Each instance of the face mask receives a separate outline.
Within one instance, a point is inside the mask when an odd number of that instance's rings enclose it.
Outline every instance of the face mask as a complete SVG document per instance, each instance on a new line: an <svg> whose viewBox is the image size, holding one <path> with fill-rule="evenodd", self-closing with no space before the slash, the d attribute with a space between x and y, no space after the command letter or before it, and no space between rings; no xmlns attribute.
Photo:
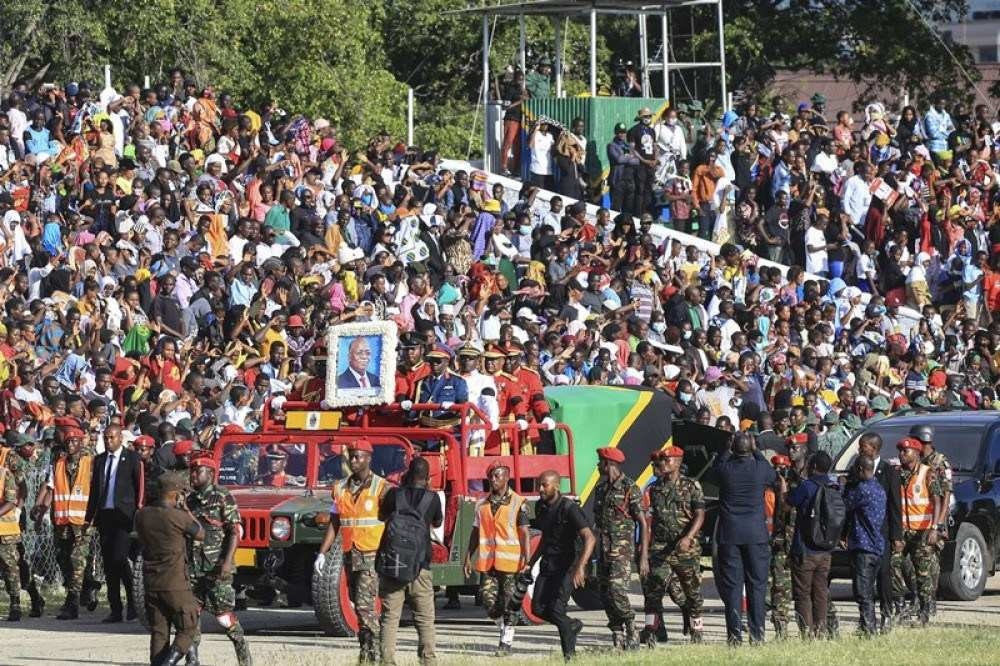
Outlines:
<svg viewBox="0 0 1000 666"><path fill-rule="evenodd" d="M658 321L651 323L651 327L655 332L659 333L663 333L666 328L665 322Z"/></svg>
<svg viewBox="0 0 1000 666"><path fill-rule="evenodd" d="M935 327L939 328L943 328L943 320L940 314L936 314L931 317L931 321Z"/></svg>
<svg viewBox="0 0 1000 666"><path fill-rule="evenodd" d="M645 117L641 119L642 124L649 126L651 123L651 118L647 117Z"/></svg>
<svg viewBox="0 0 1000 666"><path fill-rule="evenodd" d="M677 124L677 119L675 118L671 118L667 120L667 124L672 127L676 126Z"/></svg>
<svg viewBox="0 0 1000 666"><path fill-rule="evenodd" d="M678 396L681 402L686 402L690 401L693 397L693 395L689 393L679 392Z"/></svg>
<svg viewBox="0 0 1000 666"><path fill-rule="evenodd" d="M524 235L526 236L531 234L532 229L530 225L523 225L518 227L518 231L520 235Z"/></svg>
<svg viewBox="0 0 1000 666"><path fill-rule="evenodd" d="M692 331L690 330L685 330L683 336L686 341L692 337Z"/></svg>

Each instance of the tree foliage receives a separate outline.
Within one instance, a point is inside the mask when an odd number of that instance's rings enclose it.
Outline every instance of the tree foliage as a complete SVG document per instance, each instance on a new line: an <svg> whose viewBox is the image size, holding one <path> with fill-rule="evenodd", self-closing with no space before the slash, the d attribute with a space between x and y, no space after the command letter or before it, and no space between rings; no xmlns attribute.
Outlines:
<svg viewBox="0 0 1000 666"><path fill-rule="evenodd" d="M101 88L103 64L111 64L117 88L129 82L162 81L174 66L233 95L240 103L260 103L267 96L290 111L328 117L352 144L383 128L401 137L405 131L406 87L414 87L417 103L416 141L455 156L479 152L482 115L476 107L481 95L481 24L478 17L452 12L466 4L447 0L261 0L251 3L241 0L4 0L0 5L0 94L20 80L87 80ZM952 45L954 59L920 17L936 24L950 20L968 10L963 0L725 0L729 88L763 92L779 69L800 69L831 74L863 84L868 97L880 91L920 93L937 89L968 90L963 69L976 75L968 49ZM639 59L635 17L599 17L599 84L608 85L613 58ZM589 33L586 21L565 21L564 80L568 95L586 91L589 85ZM517 20L499 19L491 22L493 80L517 60L519 33ZM709 60L717 55L713 7L692 8L693 38L677 46ZM554 56L554 23L550 18L526 18L527 47L533 56ZM658 33L658 21L652 20L651 33Z"/></svg>

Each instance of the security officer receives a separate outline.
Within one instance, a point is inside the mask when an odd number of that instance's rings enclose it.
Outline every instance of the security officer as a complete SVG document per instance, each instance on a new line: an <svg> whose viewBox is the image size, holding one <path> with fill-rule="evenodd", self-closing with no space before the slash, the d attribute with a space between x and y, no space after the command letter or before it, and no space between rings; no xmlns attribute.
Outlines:
<svg viewBox="0 0 1000 666"><path fill-rule="evenodd" d="M794 526L794 513L786 511L779 503L777 488L768 488L765 492L765 513L768 531L771 536L771 548L772 554L769 572L769 590L771 617L776 636L781 639L787 638L792 595L791 576L788 561L788 551L791 541L791 530ZM784 477L789 485L793 483L798 484L800 480L797 473L793 472L791 458L779 454L771 457L770 461L779 476ZM795 444L796 457L800 455L799 444Z"/></svg>
<svg viewBox="0 0 1000 666"><path fill-rule="evenodd" d="M834 458L844 447L850 439L851 434L846 425L842 423L840 418L836 411L831 410L823 416L822 423L826 427L826 431L817 437L817 443L818 449L826 452Z"/></svg>
<svg viewBox="0 0 1000 666"><path fill-rule="evenodd" d="M21 541L20 512L18 492L13 473L5 467L0 466L0 570L10 602L7 620L13 622L20 621L22 616L20 604L20 581L18 565L18 546Z"/></svg>
<svg viewBox="0 0 1000 666"><path fill-rule="evenodd" d="M481 574L479 590L483 605L489 617L497 622L501 633L496 656L508 656L511 651L519 611L510 607L510 599L514 594L517 574L526 568L530 552L529 517L526 500L509 488L510 470L505 463L496 460L486 469L490 485L490 496L478 502L464 565L466 577L471 576L473 569Z"/></svg>
<svg viewBox="0 0 1000 666"><path fill-rule="evenodd" d="M448 427L459 424L459 417L456 412L451 411L451 407L468 401L468 389L463 379L449 370L452 354L449 348L443 345L437 345L424 356L431 369L430 374L417 382L415 392L417 403L431 403L440 404L443 409L421 414L420 420L423 425L430 427ZM405 400L401 405L405 411L410 409L413 404Z"/></svg>
<svg viewBox="0 0 1000 666"><path fill-rule="evenodd" d="M608 626L612 632L613 644L616 649L632 650L638 647L633 611L628 598L628 590L631 577L631 565L634 558L634 539L636 524L639 528L640 540L639 573L643 579L649 572L648 550L649 535L641 504L641 495L634 481L621 471L620 465L625 462L625 455L620 449L613 447L597 448L600 478L594 491L594 519L597 544L598 576L602 599L608 619Z"/></svg>
<svg viewBox="0 0 1000 666"><path fill-rule="evenodd" d="M30 468L38 463L33 440L22 433L10 429L5 437L12 447L0 447L0 469L5 468L11 472L13 485L17 492L18 506L23 507L27 505L27 475ZM18 570L21 588L26 589L31 599L30 617L41 617L46 602L39 591L34 577L31 571L31 564L26 555L23 542L19 539L16 544ZM28 512L21 510L20 514L19 527L21 534L27 530Z"/></svg>
<svg viewBox="0 0 1000 666"><path fill-rule="evenodd" d="M40 493L32 512L32 518L38 523L46 511L52 507L53 537L66 588L66 598L56 619L77 619L79 615L80 595L83 587L91 545L91 530L84 520L90 491L93 456L82 451L86 434L80 427L64 426L61 430L65 450L53 463L45 490Z"/></svg>
<svg viewBox="0 0 1000 666"><path fill-rule="evenodd" d="M936 519L936 528L939 534L938 543L935 552L932 589L936 592L930 599L930 615L936 615L936 594L940 573L940 554L948 537L948 515L953 486L952 479L952 469L950 463L945 455L934 448L933 439L934 434L932 426L927 425L917 425L912 427L909 434L922 443L921 463L928 466L934 474L941 488L942 493L941 512Z"/></svg>
<svg viewBox="0 0 1000 666"><path fill-rule="evenodd" d="M184 557L188 538L199 541L205 537L205 527L184 508L182 493L186 487L186 480L178 473L168 473L160 481L156 503L140 509L136 514L135 527L138 542L143 554L143 567L146 607L150 630L150 663L176 666L188 655L197 655L191 652L198 626L199 606L192 592ZM171 626L176 632L172 646L169 642ZM188 664L198 663L189 659Z"/></svg>
<svg viewBox="0 0 1000 666"><path fill-rule="evenodd" d="M897 443L901 465L900 472L903 536L904 545L902 553L893 553L893 590L897 608L901 607L907 578L915 578L918 602L918 619L922 626L929 622L930 602L934 595L933 579L938 543L940 535L936 527L942 508L943 495L941 485L934 471L919 460L924 446L921 441L912 437L905 437Z"/></svg>
<svg viewBox="0 0 1000 666"><path fill-rule="evenodd" d="M378 520L378 507L389 486L388 481L373 473L370 467L373 450L371 442L362 438L348 444L350 475L333 486L330 522L317 556L314 567L317 575L321 575L327 563L327 555L339 535L344 561L344 573L348 578L349 596L355 607L359 623L360 663L376 663L378 655L375 640L379 633L379 618L375 611L375 600L378 594L378 576L375 570L376 553L384 530L384 523Z"/></svg>
<svg viewBox="0 0 1000 666"><path fill-rule="evenodd" d="M889 417L891 406L888 399L882 395L878 395L870 401L870 406L874 414L864 421L864 426L868 426Z"/></svg>
<svg viewBox="0 0 1000 666"><path fill-rule="evenodd" d="M190 482L193 492L186 497L187 508L204 528L204 539L200 542L192 542L189 558L193 591L199 605L199 614L204 609L214 616L234 646L239 666L250 666L252 659L243 628L235 614L235 591L233 587L234 557L240 535L240 518L236 501L227 489L214 483L219 464L210 452L203 452L190 459ZM197 663L197 652L201 632L196 630L188 660Z"/></svg>
<svg viewBox="0 0 1000 666"><path fill-rule="evenodd" d="M662 598L674 579L679 590L671 590L671 596L680 607L690 627L691 642L701 642L703 629L699 533L705 518L705 500L700 484L694 480L682 475L680 471L684 451L678 447L673 446L651 454L656 480L644 491L644 504L649 517L650 535L648 574L642 578L644 601L645 626L641 634L641 642L654 646L657 639L666 640L666 632L663 622Z"/></svg>

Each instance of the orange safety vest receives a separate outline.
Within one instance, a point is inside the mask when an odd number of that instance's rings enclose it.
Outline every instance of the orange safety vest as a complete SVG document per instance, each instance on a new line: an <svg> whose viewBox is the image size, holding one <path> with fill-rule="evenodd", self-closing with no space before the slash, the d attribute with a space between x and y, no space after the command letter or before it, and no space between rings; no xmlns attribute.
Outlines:
<svg viewBox="0 0 1000 666"><path fill-rule="evenodd" d="M518 535L517 517L526 499L512 492L510 502L499 507L495 515L492 511L488 498L480 501L477 510L479 521L479 540L476 570L480 572L488 572L492 570L505 573L516 573L521 555L521 547Z"/></svg>
<svg viewBox="0 0 1000 666"><path fill-rule="evenodd" d="M911 476L905 486L901 490L902 503L903 507L902 515L903 529L908 530L920 531L931 529L933 522L933 506L927 482L927 475L930 469L927 465L920 464L916 473Z"/></svg>
<svg viewBox="0 0 1000 666"><path fill-rule="evenodd" d="M342 552L347 553L353 548L362 552L373 552L378 549L384 529L384 523L378 519L379 501L387 481L373 473L371 481L355 498L348 488L349 478L341 480L334 486L333 495L338 511L342 544Z"/></svg>
<svg viewBox="0 0 1000 666"><path fill-rule="evenodd" d="M776 499L776 495L773 489L767 487L764 492L764 504L766 524L768 535L773 534L774 526L774 519Z"/></svg>
<svg viewBox="0 0 1000 666"><path fill-rule="evenodd" d="M14 507L9 511L0 517L0 536L14 536L21 535L19 521L21 509L15 500ZM6 480L9 475L13 481L13 475L0 465L0 503L3 502Z"/></svg>
<svg viewBox="0 0 1000 666"><path fill-rule="evenodd" d="M55 525L84 525L90 489L93 458L89 454L81 457L76 475L71 488L67 472L66 458L62 457L56 462L53 475L54 487L53 510Z"/></svg>

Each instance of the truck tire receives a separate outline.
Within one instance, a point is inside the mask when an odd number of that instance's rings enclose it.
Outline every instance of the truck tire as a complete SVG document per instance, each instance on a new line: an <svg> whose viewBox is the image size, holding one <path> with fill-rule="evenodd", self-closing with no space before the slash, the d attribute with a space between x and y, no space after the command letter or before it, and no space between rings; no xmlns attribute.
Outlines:
<svg viewBox="0 0 1000 666"><path fill-rule="evenodd" d="M149 629L148 618L146 614L145 593L143 571L143 560L140 554L130 566L130 573L128 583L131 587L131 592L134 606L137 614L137 618L144 628Z"/></svg>
<svg viewBox="0 0 1000 666"><path fill-rule="evenodd" d="M356 637L359 628L358 619L349 595L348 579L344 571L344 561L339 535L337 541L326 555L324 567L320 574L314 573L312 577L312 596L314 613L321 628L327 635L337 637ZM376 614L381 614L381 600L376 598Z"/></svg>
<svg viewBox="0 0 1000 666"><path fill-rule="evenodd" d="M981 532L975 525L968 523L961 523L956 536L953 563L950 571L942 571L939 580L939 591L942 597L949 600L972 601L980 597L985 588L988 574L987 565L988 549Z"/></svg>

